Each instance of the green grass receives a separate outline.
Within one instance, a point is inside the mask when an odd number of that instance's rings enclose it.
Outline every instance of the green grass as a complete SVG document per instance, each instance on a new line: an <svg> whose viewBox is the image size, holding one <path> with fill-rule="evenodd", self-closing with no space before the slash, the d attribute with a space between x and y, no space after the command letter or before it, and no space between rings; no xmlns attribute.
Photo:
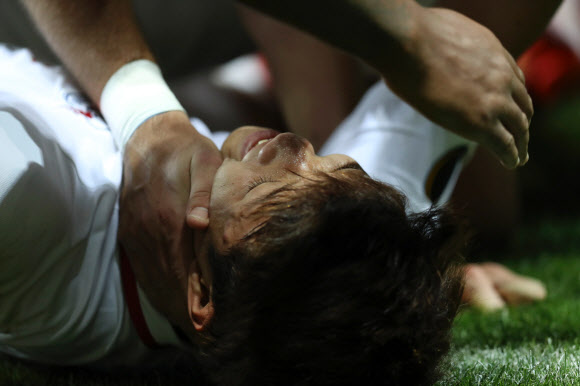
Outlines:
<svg viewBox="0 0 580 386"><path fill-rule="evenodd" d="M580 219L575 221L569 220L546 220L528 226L520 233L519 238L512 250L518 252L503 263L518 272L539 278L547 284L548 296L545 301L534 304L510 308L497 312L488 314L469 309L464 310L456 321L453 333L453 350L446 366L448 376L439 384L468 385L535 385L540 384L557 385L580 384Z"/></svg>
<svg viewBox="0 0 580 386"><path fill-rule="evenodd" d="M527 224L518 232L517 239L508 253L490 258L499 260L518 272L541 279L548 287L548 298L540 303L512 308L495 313L487 314L468 309L463 312L456 321L453 333L453 350L446 366L447 375L440 385L580 385L580 199L580 180L577 175L580 168L580 94L543 111L539 111L531 128L532 138L530 145L531 162L519 173L523 188L524 214ZM489 256L479 256L478 260L487 260Z"/></svg>

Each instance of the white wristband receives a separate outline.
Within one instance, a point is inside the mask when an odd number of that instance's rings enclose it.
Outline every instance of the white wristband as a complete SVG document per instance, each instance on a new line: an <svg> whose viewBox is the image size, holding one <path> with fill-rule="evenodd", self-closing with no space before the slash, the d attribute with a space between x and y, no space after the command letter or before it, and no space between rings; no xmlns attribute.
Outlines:
<svg viewBox="0 0 580 386"><path fill-rule="evenodd" d="M111 130L118 146L123 152L127 142L136 129L145 121L155 115L174 110L185 111L167 85L162 76L160 69L154 62L147 60L137 60L124 65L115 72L104 87L101 97L101 111Z"/></svg>

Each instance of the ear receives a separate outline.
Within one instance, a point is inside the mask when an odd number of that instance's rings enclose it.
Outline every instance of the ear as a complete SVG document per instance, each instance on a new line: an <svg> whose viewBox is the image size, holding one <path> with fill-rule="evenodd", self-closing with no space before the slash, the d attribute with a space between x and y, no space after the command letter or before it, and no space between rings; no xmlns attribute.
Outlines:
<svg viewBox="0 0 580 386"><path fill-rule="evenodd" d="M211 300L210 286L205 282L201 271L197 262L192 262L192 268L189 273L188 286L188 307L190 318L195 329L199 332L204 330L212 319L214 314L213 304Z"/></svg>

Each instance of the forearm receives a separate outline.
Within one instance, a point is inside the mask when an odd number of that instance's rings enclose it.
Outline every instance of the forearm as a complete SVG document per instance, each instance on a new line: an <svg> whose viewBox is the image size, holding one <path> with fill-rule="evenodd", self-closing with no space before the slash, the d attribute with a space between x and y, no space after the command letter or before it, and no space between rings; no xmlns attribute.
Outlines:
<svg viewBox="0 0 580 386"><path fill-rule="evenodd" d="M506 1L502 0L473 1L455 0L442 0L437 3L438 6L455 10L469 17L490 29L514 57L519 56L535 41L544 30L562 0L541 0L537 1L519 0Z"/></svg>
<svg viewBox="0 0 580 386"><path fill-rule="evenodd" d="M319 38L361 58L380 72L391 89L404 100L434 122L462 136L480 143L492 151L506 167L512 168L525 164L528 159L527 148L529 137L528 127L533 111L531 100L525 88L523 76L512 57L489 29L457 12L440 8L424 8L413 0L296 0L292 1L272 0L238 0L313 34Z"/></svg>
<svg viewBox="0 0 580 386"><path fill-rule="evenodd" d="M238 0L247 5L308 32L321 39L364 60L374 67L379 68L383 74L387 73L397 65L395 58L404 54L415 38L416 27L415 23L423 8L413 0L319 0L315 1L305 0L284 1L280 0Z"/></svg>
<svg viewBox="0 0 580 386"><path fill-rule="evenodd" d="M318 150L335 128L352 110L364 90L356 60L352 57L288 25L246 7L240 7L240 13L247 29L262 53L266 58L272 75L274 89L288 127L293 132L308 139Z"/></svg>
<svg viewBox="0 0 580 386"><path fill-rule="evenodd" d="M124 64L137 59L154 59L145 42L137 25L130 0L21 0L27 9L33 20L51 47L78 81L92 100L98 105L103 88L112 74Z"/></svg>

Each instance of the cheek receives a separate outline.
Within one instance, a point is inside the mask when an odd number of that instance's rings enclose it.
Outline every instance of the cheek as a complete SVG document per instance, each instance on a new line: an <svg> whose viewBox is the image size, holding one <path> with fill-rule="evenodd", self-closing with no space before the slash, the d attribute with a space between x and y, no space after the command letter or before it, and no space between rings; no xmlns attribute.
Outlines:
<svg viewBox="0 0 580 386"><path fill-rule="evenodd" d="M234 135L229 135L226 139L222 145L221 150L222 154L224 158L233 158L233 150L235 147L235 143L236 143Z"/></svg>
<svg viewBox="0 0 580 386"><path fill-rule="evenodd" d="M210 242L217 251L224 254L236 243L243 237L240 221L236 219L238 217L226 211L220 211L210 222L210 226L209 230L210 236Z"/></svg>

